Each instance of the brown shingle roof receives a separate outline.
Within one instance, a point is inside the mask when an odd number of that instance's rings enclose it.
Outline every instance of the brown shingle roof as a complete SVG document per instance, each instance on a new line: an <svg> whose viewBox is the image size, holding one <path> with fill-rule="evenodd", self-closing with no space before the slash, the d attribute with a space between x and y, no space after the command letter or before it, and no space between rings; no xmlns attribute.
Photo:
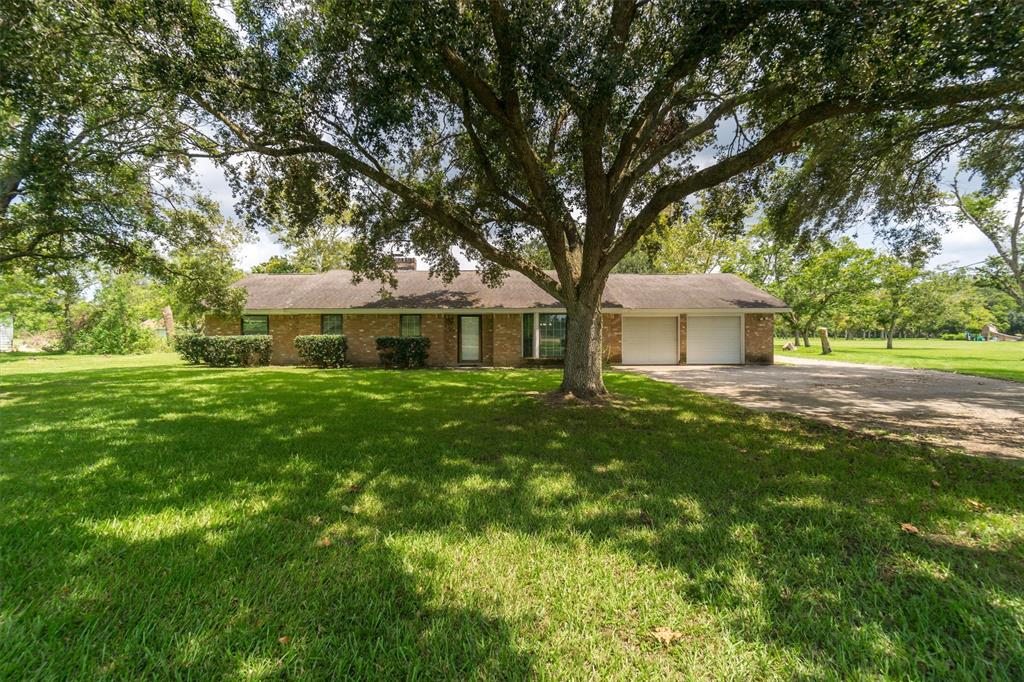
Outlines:
<svg viewBox="0 0 1024 682"><path fill-rule="evenodd" d="M379 282L366 280L354 285L351 271L337 270L316 274L251 274L237 283L248 291L246 310L323 309L504 309L557 308L562 305L520 273L511 272L499 288L487 288L475 271L464 271L446 286L439 278L431 278L427 271L409 270L395 272L399 286L389 296L381 297ZM611 274L606 289L602 308L707 310L718 309L786 309L785 303L733 274L665 275Z"/></svg>

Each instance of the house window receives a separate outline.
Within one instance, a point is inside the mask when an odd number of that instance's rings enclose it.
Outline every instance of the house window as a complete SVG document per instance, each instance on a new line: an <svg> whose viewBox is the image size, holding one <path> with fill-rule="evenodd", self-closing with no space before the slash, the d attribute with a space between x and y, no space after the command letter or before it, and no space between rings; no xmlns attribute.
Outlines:
<svg viewBox="0 0 1024 682"><path fill-rule="evenodd" d="M538 315L539 345L539 358L560 358L564 357L567 315L560 313L542 313Z"/></svg>
<svg viewBox="0 0 1024 682"><path fill-rule="evenodd" d="M534 346L534 337L535 313L524 313L522 316L522 357L527 358L531 358L535 357Z"/></svg>
<svg viewBox="0 0 1024 682"><path fill-rule="evenodd" d="M246 315L241 317L241 335L265 335L269 334L269 317L266 315Z"/></svg>
<svg viewBox="0 0 1024 682"><path fill-rule="evenodd" d="M328 335L341 335L343 332L342 314L323 314L321 317L321 334Z"/></svg>
<svg viewBox="0 0 1024 682"><path fill-rule="evenodd" d="M400 315L400 336L406 337L421 336L421 315Z"/></svg>

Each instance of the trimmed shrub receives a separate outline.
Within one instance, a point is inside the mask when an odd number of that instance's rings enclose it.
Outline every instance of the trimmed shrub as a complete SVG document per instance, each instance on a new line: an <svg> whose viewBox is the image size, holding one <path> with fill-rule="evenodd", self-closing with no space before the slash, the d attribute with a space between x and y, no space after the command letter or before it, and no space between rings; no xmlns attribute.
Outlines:
<svg viewBox="0 0 1024 682"><path fill-rule="evenodd" d="M206 345L205 340L210 337L194 334L180 334L173 337L172 343L175 351L187 362L191 364L197 364L202 363Z"/></svg>
<svg viewBox="0 0 1024 682"><path fill-rule="evenodd" d="M298 355L303 364L324 368L337 368L346 365L347 342L345 335L325 334L319 335L303 335L295 337L294 342Z"/></svg>
<svg viewBox="0 0 1024 682"><path fill-rule="evenodd" d="M269 365L272 346L272 337L268 335L246 335L244 336L211 336L205 337L203 359L208 365L217 367Z"/></svg>
<svg viewBox="0 0 1024 682"><path fill-rule="evenodd" d="M383 367L403 369L421 368L426 366L430 344L430 340L424 336L406 337L385 336L376 338L376 347Z"/></svg>

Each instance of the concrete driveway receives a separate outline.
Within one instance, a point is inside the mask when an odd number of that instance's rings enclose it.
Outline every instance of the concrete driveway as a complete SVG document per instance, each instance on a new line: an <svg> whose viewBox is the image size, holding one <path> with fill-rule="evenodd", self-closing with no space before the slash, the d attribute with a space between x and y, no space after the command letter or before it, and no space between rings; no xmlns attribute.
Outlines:
<svg viewBox="0 0 1024 682"><path fill-rule="evenodd" d="M1024 384L993 379L933 371L787 357L775 366L628 366L623 369L720 397L756 409L797 413L840 426L862 430L882 430L909 434L919 440L964 450L969 453L1024 461Z"/></svg>

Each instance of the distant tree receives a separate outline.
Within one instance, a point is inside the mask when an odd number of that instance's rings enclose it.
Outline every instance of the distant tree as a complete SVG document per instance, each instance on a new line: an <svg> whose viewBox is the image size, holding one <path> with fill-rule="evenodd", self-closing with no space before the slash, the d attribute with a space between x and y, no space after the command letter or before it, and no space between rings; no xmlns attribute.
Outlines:
<svg viewBox="0 0 1024 682"><path fill-rule="evenodd" d="M290 251L288 259L294 266L296 272L323 272L347 267L353 255L353 243L349 236L350 227L344 223L344 217L330 216L318 223L301 230L281 236L281 241Z"/></svg>
<svg viewBox="0 0 1024 682"><path fill-rule="evenodd" d="M267 260L253 267L252 272L258 274L283 274L294 273L298 271L296 267L286 256L274 255Z"/></svg>
<svg viewBox="0 0 1024 682"><path fill-rule="evenodd" d="M862 299L875 285L875 252L859 247L848 237L833 243L817 240L804 244L786 242L778 239L770 226L763 224L754 230L749 243L745 244L739 255L725 264L725 270L739 274L783 299L792 310L781 318L792 334L797 345L809 346L809 338L816 327Z"/></svg>
<svg viewBox="0 0 1024 682"><path fill-rule="evenodd" d="M60 311L59 293L51 278L40 277L37 273L22 267L10 267L0 271L0 313L9 313L15 316L16 329L18 333L38 333L52 330L56 327Z"/></svg>
<svg viewBox="0 0 1024 682"><path fill-rule="evenodd" d="M246 294L244 289L232 286L243 274L235 267L230 249L223 244L212 244L205 247L180 251L171 260L170 265L174 273L168 284L170 303L176 317L176 323L193 330L200 330L207 314L225 317L238 317L244 309Z"/></svg>
<svg viewBox="0 0 1024 682"><path fill-rule="evenodd" d="M908 321L914 310L914 293L920 294L920 289L915 286L924 275L924 270L920 267L905 263L895 257L887 255L879 258L876 263L878 270L878 286L875 307L877 321L885 333L887 349L893 349L893 337L898 326Z"/></svg>
<svg viewBox="0 0 1024 682"><path fill-rule="evenodd" d="M80 332L75 349L87 353L118 354L141 353L152 349L156 337L140 325L147 316L146 297L138 275L131 273L108 273L101 276L101 284L93 303L93 311L84 329Z"/></svg>

